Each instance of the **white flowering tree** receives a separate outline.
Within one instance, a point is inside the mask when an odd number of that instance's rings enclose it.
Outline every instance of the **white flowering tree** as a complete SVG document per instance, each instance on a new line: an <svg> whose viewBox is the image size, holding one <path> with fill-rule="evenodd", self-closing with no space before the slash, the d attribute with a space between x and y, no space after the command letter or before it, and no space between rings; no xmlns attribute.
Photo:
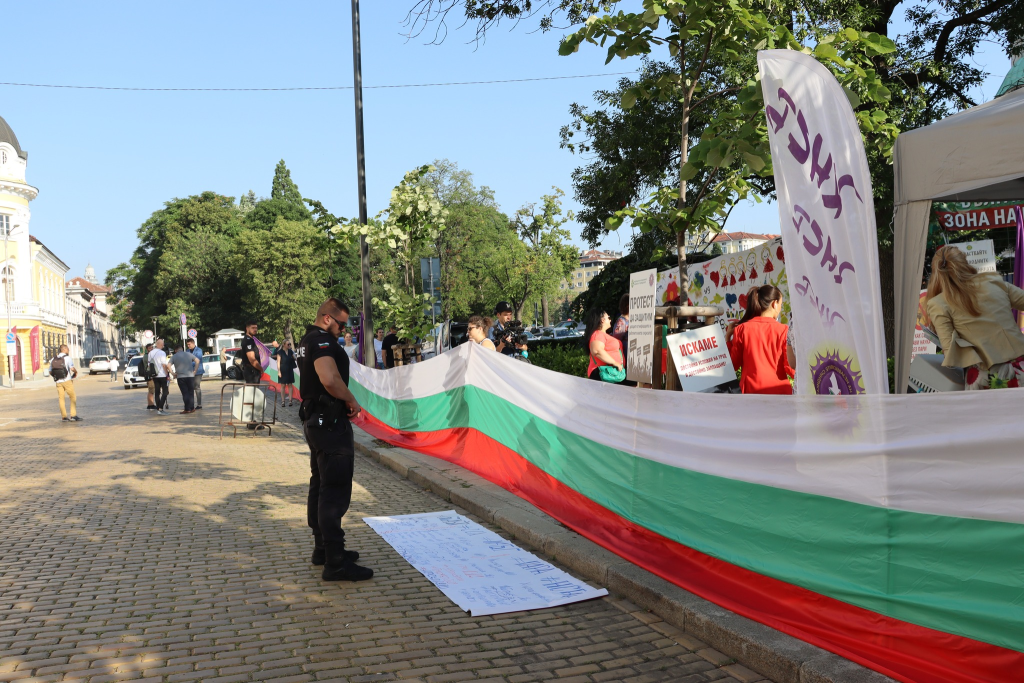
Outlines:
<svg viewBox="0 0 1024 683"><path fill-rule="evenodd" d="M395 325L399 338L408 341L424 337L430 332L431 327L427 313L432 303L430 294L416 293L412 256L421 246L434 243L446 226L447 211L435 196L433 190L423 179L436 168L426 165L405 174L404 178L392 191L389 206L365 225L354 219L339 219L328 212L319 202L307 200L320 227L329 231L336 240L353 245L361 236L365 236L368 248L383 251L388 259L398 264L404 279L404 285L385 284L383 297L374 297L373 302L387 321Z"/></svg>

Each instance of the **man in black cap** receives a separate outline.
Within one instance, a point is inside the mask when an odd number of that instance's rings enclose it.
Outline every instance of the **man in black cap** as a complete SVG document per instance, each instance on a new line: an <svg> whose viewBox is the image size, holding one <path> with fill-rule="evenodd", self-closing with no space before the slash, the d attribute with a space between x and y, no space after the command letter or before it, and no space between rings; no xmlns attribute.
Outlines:
<svg viewBox="0 0 1024 683"><path fill-rule="evenodd" d="M321 305L313 325L309 326L296 351L296 358L301 377L300 393L302 400L299 413L305 437L311 453L311 474L307 505L307 522L314 534L313 565L324 565L322 579L326 581L360 581L372 578L374 570L354 564L359 552L345 550L345 535L340 522L350 506L354 465L354 443L352 427L349 420L359 414L361 408L349 388L349 358L337 340L343 332L349 316L348 307L333 296Z"/></svg>
<svg viewBox="0 0 1024 683"><path fill-rule="evenodd" d="M259 384L263 373L259 352L254 337L258 330L258 323L254 320L249 320L245 326L245 334L242 341L239 353L241 357L241 371L245 382L249 384Z"/></svg>
<svg viewBox="0 0 1024 683"><path fill-rule="evenodd" d="M527 350L528 346L524 345L516 346L506 331L506 327L513 318L513 310L509 303L505 301L501 301L496 306L494 310L496 321L491 331L491 337L497 351L508 356L512 356L516 355L517 350Z"/></svg>

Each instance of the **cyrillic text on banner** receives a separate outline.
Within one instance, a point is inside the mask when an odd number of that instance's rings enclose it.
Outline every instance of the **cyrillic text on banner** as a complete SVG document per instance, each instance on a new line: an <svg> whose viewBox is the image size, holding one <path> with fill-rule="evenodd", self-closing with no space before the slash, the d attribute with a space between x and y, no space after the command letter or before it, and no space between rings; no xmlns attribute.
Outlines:
<svg viewBox="0 0 1024 683"><path fill-rule="evenodd" d="M881 304L876 230L870 178L860 130L846 95L831 73L811 56L788 50L759 51L758 57L777 192L796 339L798 392L804 394L880 394L888 392L885 347Z"/></svg>

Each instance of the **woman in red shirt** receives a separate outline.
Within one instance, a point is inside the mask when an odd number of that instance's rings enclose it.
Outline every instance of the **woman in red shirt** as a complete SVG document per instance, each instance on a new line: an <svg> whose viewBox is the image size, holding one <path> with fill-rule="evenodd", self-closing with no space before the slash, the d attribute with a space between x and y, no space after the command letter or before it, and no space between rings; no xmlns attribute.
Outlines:
<svg viewBox="0 0 1024 683"><path fill-rule="evenodd" d="M746 315L737 323L731 323L727 330L727 342L734 366L741 369L741 393L792 395L792 386L789 380L795 374L788 360L787 349L788 327L777 320L781 311L782 292L771 284L753 288L748 292Z"/></svg>
<svg viewBox="0 0 1024 683"><path fill-rule="evenodd" d="M622 370L624 366L622 346L619 340L607 333L611 325L611 320L607 313L599 309L595 309L588 312L586 319L586 330L584 336L584 343L588 349L590 358L587 375L591 379L600 380L598 368L602 366L612 366Z"/></svg>

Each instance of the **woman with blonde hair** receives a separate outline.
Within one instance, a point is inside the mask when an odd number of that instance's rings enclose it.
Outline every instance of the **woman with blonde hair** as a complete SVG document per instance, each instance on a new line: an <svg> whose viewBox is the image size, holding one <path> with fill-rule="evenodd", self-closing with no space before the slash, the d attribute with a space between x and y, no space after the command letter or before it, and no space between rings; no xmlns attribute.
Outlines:
<svg viewBox="0 0 1024 683"><path fill-rule="evenodd" d="M937 251L932 260L932 269L927 291L926 308L934 330L939 338L944 354L943 366L964 368L966 390L974 390L1024 386L1024 336L1015 321L1012 310L1024 310L1024 290L1007 283L996 273L979 273L967 260L965 253L952 246L944 246Z"/></svg>
<svg viewBox="0 0 1024 683"><path fill-rule="evenodd" d="M491 318L484 318L480 316L473 316L468 319L467 332L470 341L490 350L497 350L494 344L488 336L492 323Z"/></svg>

